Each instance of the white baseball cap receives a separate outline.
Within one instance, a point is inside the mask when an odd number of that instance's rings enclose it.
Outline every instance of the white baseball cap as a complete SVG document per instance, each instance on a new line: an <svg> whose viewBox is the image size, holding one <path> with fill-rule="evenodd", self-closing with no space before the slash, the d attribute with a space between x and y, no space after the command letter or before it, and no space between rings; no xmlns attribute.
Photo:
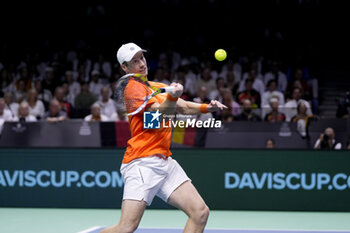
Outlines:
<svg viewBox="0 0 350 233"><path fill-rule="evenodd" d="M127 62L131 61L131 60L137 52L142 51L142 52L146 52L146 50L141 49L139 46L134 43L126 43L128 44L123 44L118 50L117 54L117 58L119 63L122 64L125 62Z"/></svg>

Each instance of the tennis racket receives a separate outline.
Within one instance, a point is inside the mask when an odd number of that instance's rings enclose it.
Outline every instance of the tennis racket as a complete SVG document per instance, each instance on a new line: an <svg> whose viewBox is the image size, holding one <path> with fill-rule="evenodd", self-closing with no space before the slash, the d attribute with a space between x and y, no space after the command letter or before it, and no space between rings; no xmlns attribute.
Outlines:
<svg viewBox="0 0 350 233"><path fill-rule="evenodd" d="M117 104L121 104L125 105L126 109L131 109L134 111L124 114L128 116L135 115L143 110L151 98L161 93L168 93L173 91L174 87L172 86L165 87L159 88L152 86L148 81L146 77L136 73L129 73L120 78L115 87L114 98ZM139 84L138 86L138 90L135 96L125 98L125 90L129 83L131 79L138 82L143 85L141 89Z"/></svg>

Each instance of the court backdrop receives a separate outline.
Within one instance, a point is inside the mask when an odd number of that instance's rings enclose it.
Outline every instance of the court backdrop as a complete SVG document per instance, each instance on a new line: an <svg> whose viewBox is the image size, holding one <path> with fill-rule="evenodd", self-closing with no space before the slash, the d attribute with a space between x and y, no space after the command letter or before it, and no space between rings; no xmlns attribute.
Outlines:
<svg viewBox="0 0 350 233"><path fill-rule="evenodd" d="M229 150L173 149L173 158L177 160L187 173L211 209L226 210L295 210L318 211L350 211L350 157L348 151L292 150ZM119 170L124 150L115 149L31 149L1 148L0 153L0 207L56 207L89 208L120 208L123 190L123 180ZM157 197L150 208L171 208Z"/></svg>

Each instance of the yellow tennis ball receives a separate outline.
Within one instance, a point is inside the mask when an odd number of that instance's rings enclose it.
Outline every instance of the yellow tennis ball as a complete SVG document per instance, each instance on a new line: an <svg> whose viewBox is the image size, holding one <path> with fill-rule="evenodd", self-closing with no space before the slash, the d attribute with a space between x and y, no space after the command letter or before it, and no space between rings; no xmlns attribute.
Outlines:
<svg viewBox="0 0 350 233"><path fill-rule="evenodd" d="M222 61L226 59L227 55L226 51L223 49L220 49L216 50L215 54L215 58L219 61Z"/></svg>

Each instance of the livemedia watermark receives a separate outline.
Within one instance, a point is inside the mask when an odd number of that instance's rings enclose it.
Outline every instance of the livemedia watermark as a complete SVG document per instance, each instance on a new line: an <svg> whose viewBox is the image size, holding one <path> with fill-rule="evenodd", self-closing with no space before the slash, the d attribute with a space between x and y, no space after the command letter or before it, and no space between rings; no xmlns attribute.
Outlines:
<svg viewBox="0 0 350 233"><path fill-rule="evenodd" d="M168 115L160 113L158 109L156 112L152 112L146 111L143 114L143 129L160 129L176 127L183 128L221 128L222 122L211 117L203 119L199 118L195 115L184 115L180 114Z"/></svg>

